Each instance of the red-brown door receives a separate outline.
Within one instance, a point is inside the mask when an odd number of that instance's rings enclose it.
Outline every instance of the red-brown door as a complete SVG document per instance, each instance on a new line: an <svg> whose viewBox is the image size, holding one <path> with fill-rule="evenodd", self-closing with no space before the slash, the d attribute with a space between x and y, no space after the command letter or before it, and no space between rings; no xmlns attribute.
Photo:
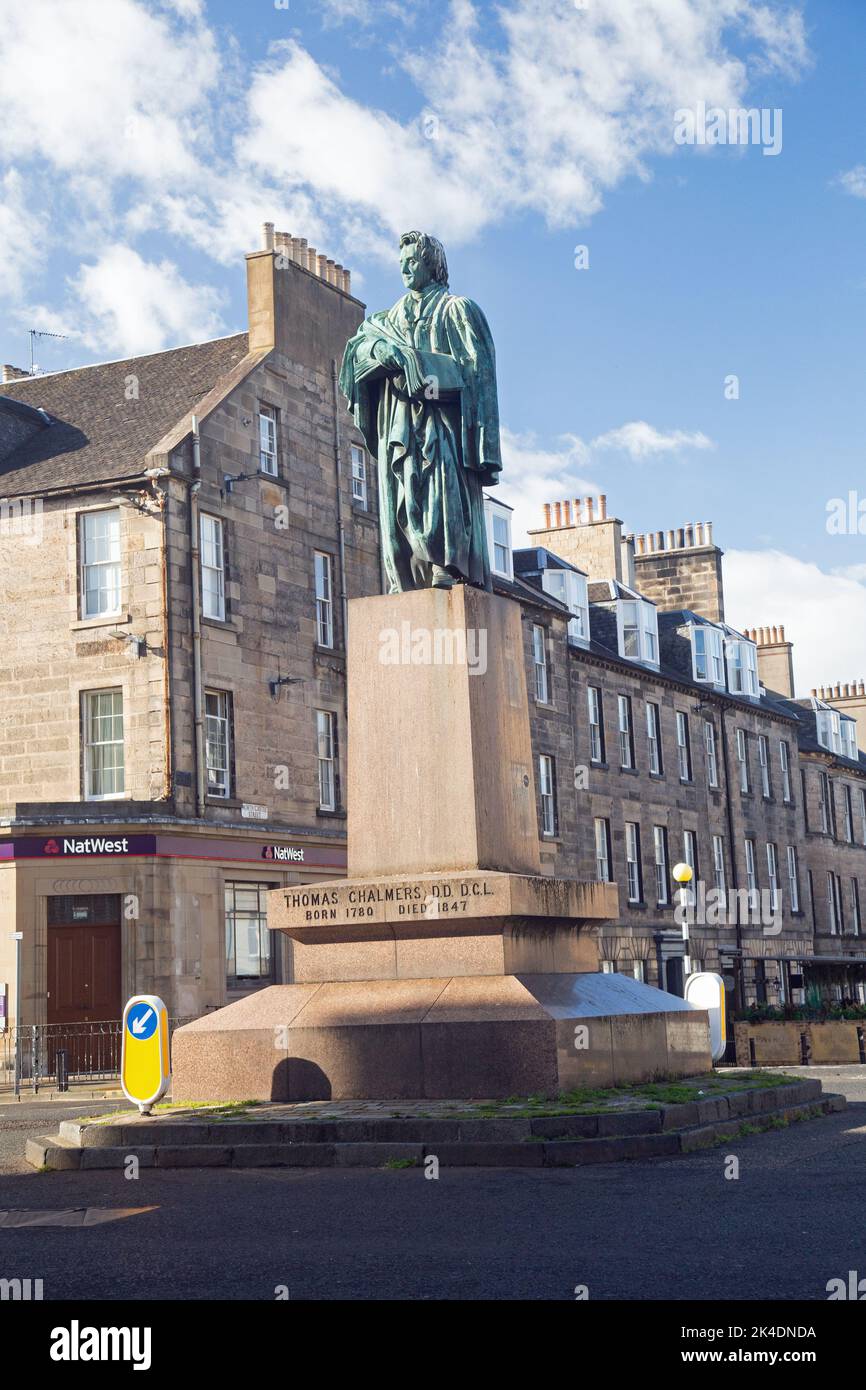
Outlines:
<svg viewBox="0 0 866 1390"><path fill-rule="evenodd" d="M48 1024L60 1024L119 1020L122 1012L120 924L99 924L82 923L78 925L56 925L48 927Z"/></svg>

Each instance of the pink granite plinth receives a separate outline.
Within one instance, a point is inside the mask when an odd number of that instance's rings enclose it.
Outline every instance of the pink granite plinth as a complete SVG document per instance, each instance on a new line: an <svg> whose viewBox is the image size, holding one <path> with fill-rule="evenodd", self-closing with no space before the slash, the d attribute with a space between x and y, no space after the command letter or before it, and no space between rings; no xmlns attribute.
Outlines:
<svg viewBox="0 0 866 1390"><path fill-rule="evenodd" d="M664 1076L698 1074L711 1068L707 1016L676 998L623 976L558 974L353 981L271 987L179 1029L173 1037L173 1097L175 1101L453 1098L504 1097L512 1094L555 1093L582 1085L612 1085Z"/></svg>

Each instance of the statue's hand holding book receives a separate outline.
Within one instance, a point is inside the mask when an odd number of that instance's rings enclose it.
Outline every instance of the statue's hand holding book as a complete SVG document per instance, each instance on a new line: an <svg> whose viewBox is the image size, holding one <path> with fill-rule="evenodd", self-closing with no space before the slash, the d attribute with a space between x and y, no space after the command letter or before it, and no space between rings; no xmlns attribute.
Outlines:
<svg viewBox="0 0 866 1390"><path fill-rule="evenodd" d="M416 349L383 337L376 342L373 352L374 359L389 374L397 374L397 386L411 397L420 400L454 397L465 387L460 364L450 355Z"/></svg>

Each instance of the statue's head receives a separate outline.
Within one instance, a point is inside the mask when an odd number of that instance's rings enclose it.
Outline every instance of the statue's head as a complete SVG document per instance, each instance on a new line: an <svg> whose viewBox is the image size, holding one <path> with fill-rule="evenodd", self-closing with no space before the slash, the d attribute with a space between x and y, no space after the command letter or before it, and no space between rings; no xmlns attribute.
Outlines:
<svg viewBox="0 0 866 1390"><path fill-rule="evenodd" d="M429 235L415 230L402 235L400 241L400 254L401 274L407 289L421 291L433 282L448 287L448 271L445 251L440 241Z"/></svg>

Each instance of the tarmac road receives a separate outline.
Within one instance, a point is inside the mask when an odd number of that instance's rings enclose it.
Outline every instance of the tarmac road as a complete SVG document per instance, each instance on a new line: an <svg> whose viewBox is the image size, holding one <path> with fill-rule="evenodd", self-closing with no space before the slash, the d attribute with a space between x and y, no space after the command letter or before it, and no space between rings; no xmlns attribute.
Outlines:
<svg viewBox="0 0 866 1390"><path fill-rule="evenodd" d="M42 1278L45 1299L274 1299L278 1285L294 1300L574 1299L576 1285L587 1285L590 1299L702 1299L827 1300L826 1282L855 1270L866 1277L866 1226L862 1219L866 1179L866 1068L806 1068L849 1099L848 1111L786 1129L733 1140L711 1151L676 1159L630 1162L569 1170L445 1169L432 1181L419 1170L143 1170L136 1181L102 1171L44 1174L6 1169L0 1177L0 1208L55 1213L74 1208L153 1209L90 1226L0 1227L0 1277ZM61 1102L0 1108L4 1151L21 1153L25 1133L45 1133ZM63 1102L66 1115L85 1113L86 1105ZM726 1178L731 1156L739 1160L739 1178Z"/></svg>

